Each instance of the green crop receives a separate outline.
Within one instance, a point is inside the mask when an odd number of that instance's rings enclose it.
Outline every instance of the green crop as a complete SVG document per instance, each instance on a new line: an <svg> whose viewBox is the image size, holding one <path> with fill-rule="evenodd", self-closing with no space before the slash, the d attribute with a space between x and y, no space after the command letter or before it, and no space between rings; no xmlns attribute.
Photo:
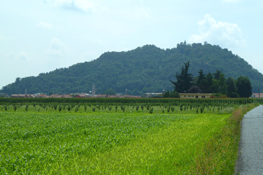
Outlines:
<svg viewBox="0 0 263 175"><path fill-rule="evenodd" d="M127 103L38 103L5 103L0 105L0 174L193 174L202 166L202 162L195 161L204 155L202 150L206 150L206 144L212 139L221 135L222 131L232 113L238 104L226 103L222 103L217 101L217 103L169 103L165 104L157 103L135 103L131 104ZM228 154L237 154L227 150L233 144L223 149L225 158ZM224 157L215 157L218 164L225 161ZM237 140L234 136L226 134L227 140L232 143L231 139ZM247 107L244 103L242 107Z"/></svg>

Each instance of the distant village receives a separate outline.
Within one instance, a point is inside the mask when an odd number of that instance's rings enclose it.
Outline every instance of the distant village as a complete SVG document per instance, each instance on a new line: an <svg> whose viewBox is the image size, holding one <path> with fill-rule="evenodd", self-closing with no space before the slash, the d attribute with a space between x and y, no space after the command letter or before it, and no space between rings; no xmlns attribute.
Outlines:
<svg viewBox="0 0 263 175"><path fill-rule="evenodd" d="M159 98L163 97L164 92L164 89L162 93L145 93L141 96L129 95L127 93L127 88L125 92L126 93L116 93L116 95L102 94L97 94L96 96L96 89L94 84L93 83L92 90L91 89L90 93L73 93L60 95L58 94L47 95L42 93L31 94L27 94L27 90L25 90L25 94L12 94L10 97L8 94L4 93L0 93L0 99L1 97L8 98L150 98L159 97ZM211 98L212 93L179 93L181 99L182 98ZM253 93L251 97L254 98L263 98L263 93Z"/></svg>
<svg viewBox="0 0 263 175"><path fill-rule="evenodd" d="M57 94L48 95L39 93L35 94L12 94L10 97L12 98L141 98L141 96L124 95L120 94L112 95L102 94L94 95L87 93L73 93L61 95ZM9 97L7 94L3 94L0 96L5 97Z"/></svg>
<svg viewBox="0 0 263 175"><path fill-rule="evenodd" d="M145 98L162 97L163 93L146 93L141 96L137 96L124 94L118 93L115 95L100 94L96 95L97 94L83 93L73 93L61 95L57 94L48 95L40 93L32 94L12 94L10 97L8 94L0 93L0 98ZM179 93L180 97L181 98L210 98L210 96L206 96L204 97L204 94L201 93L195 94L194 95L189 93ZM263 93L253 93L252 98L263 98ZM213 94L208 94L211 95Z"/></svg>

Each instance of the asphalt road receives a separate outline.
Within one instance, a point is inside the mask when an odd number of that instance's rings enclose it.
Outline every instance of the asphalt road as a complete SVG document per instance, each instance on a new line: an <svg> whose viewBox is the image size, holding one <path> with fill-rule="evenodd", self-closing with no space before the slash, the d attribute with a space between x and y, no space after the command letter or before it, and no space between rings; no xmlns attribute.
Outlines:
<svg viewBox="0 0 263 175"><path fill-rule="evenodd" d="M263 106L261 105L245 114L243 119L242 121L241 134L241 138L239 148L239 156L236 165L235 174L246 175L263 175Z"/></svg>

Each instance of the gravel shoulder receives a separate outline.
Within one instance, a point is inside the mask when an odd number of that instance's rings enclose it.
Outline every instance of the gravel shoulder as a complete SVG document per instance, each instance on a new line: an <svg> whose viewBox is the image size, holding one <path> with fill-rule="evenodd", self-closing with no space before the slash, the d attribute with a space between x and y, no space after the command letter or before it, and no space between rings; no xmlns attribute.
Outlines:
<svg viewBox="0 0 263 175"><path fill-rule="evenodd" d="M246 113L242 121L241 132L241 139L239 145L239 154L235 169L235 174L246 175L258 175L263 174L263 105L261 105Z"/></svg>

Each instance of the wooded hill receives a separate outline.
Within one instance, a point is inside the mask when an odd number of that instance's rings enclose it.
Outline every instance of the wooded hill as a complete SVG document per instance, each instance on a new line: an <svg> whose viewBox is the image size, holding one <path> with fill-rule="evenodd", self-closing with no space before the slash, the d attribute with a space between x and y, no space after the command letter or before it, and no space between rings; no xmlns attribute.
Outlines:
<svg viewBox="0 0 263 175"><path fill-rule="evenodd" d="M189 72L196 76L201 68L206 75L209 72L214 73L217 69L224 73L226 78L229 76L235 78L241 76L245 76L249 78L253 88L252 92L258 92L258 86L263 87L263 75L255 69L244 60L230 51L214 45L207 44L186 44L185 42L178 44L176 48L163 50L153 45L146 45L127 52L107 52L103 54L97 59L93 61L75 64L67 68L57 69L48 73L42 73L35 77L17 78L15 82L3 87L0 92L9 94L18 93L24 93L26 88L28 94L37 93L47 93L45 94L56 93L60 94L65 93L90 92L94 82L97 93L102 93L110 88L114 89L117 93L124 93L127 88L129 93L136 95L147 92L160 92L163 90L173 90L173 86L170 80L175 81L175 73L180 71L183 63L190 61L190 67Z"/></svg>

